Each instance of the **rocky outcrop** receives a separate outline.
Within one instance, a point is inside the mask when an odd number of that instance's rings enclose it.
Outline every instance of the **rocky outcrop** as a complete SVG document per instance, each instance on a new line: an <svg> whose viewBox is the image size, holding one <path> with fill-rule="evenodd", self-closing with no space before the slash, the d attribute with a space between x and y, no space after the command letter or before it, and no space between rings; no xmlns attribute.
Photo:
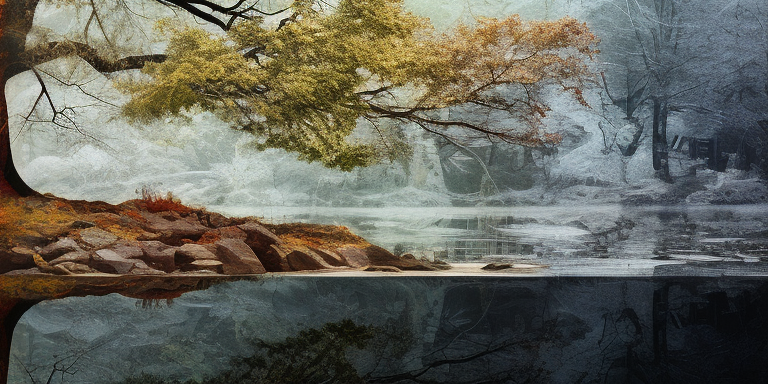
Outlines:
<svg viewBox="0 0 768 384"><path fill-rule="evenodd" d="M326 225L302 224L265 225L254 219L225 217L219 214L188 208L175 203L159 204L168 211L151 211L145 202L138 200L116 206L98 202L93 203L36 197L30 204L43 212L53 212L40 221L40 225L25 229L14 236L7 236L9 230L0 231L0 239L12 243L13 247L0 246L0 273L25 274L29 273L151 275L200 273L209 274L242 275L335 269L352 269L376 271L435 270L434 266L409 256L398 257L383 248L372 245L343 227Z"/></svg>
<svg viewBox="0 0 768 384"><path fill-rule="evenodd" d="M224 274L232 275L253 274L258 274L265 273L266 270L251 248L243 240L233 239L224 239L216 242L216 253L223 264L222 270Z"/></svg>

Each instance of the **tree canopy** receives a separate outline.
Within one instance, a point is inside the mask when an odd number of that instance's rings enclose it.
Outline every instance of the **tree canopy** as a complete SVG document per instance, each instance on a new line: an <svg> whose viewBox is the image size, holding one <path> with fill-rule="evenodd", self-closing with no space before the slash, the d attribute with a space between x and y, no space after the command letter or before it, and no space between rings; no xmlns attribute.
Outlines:
<svg viewBox="0 0 768 384"><path fill-rule="evenodd" d="M517 15L503 20L483 19L472 26L460 25L446 33L435 32L428 20L405 11L401 0L343 0L333 7L315 0L296 0L285 12L288 16L270 25L262 15L234 18L221 28L227 32L219 35L187 25L160 24L171 36L164 60L145 64L142 79L121 84L133 97L124 107L124 114L135 123L204 110L214 112L234 128L255 134L258 148L279 148L298 153L300 159L346 170L371 164L387 152L377 143L349 138L358 125L367 124L384 137L379 124L387 119L418 124L425 130L454 139L480 137L533 147L558 144L560 137L542 130L541 121L549 108L537 93L543 85L558 84L585 105L580 90L590 74L585 60L596 52L597 39L585 24L568 17L553 21L524 21ZM473 113L446 113L453 108L472 108Z"/></svg>

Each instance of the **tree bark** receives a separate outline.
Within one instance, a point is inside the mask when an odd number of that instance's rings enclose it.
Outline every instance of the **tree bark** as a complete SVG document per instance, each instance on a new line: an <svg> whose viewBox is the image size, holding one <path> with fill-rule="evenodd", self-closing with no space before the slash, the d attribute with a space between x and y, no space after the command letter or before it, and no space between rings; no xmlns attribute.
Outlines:
<svg viewBox="0 0 768 384"><path fill-rule="evenodd" d="M10 356L12 337L16 325L24 313L38 302L34 300L25 300L4 298L0 300L0 383L7 383L10 363Z"/></svg>
<svg viewBox="0 0 768 384"><path fill-rule="evenodd" d="M668 115L669 111L667 102L655 97L653 100L653 121L652 126L653 130L652 137L653 167L660 179L666 182L673 182L669 172L668 155L668 146L666 134L666 128Z"/></svg>
<svg viewBox="0 0 768 384"><path fill-rule="evenodd" d="M27 185L19 175L15 167L12 156L9 125L9 120L5 88L8 79L26 69L25 65L20 59L20 55L24 50L25 42L27 34L32 27L33 17L38 0L0 0L0 196L27 196L37 194L34 190Z"/></svg>

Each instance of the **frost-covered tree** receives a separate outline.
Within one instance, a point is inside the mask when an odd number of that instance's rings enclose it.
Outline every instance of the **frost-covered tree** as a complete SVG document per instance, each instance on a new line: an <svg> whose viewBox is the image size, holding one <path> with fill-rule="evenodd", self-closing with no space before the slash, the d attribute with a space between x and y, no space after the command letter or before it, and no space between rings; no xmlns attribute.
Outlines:
<svg viewBox="0 0 768 384"><path fill-rule="evenodd" d="M633 121L639 129L624 154L632 155L639 146L644 132L649 133L652 140L653 166L661 180L672 181L669 168L667 129L670 116L675 115L688 126L690 134L705 137L720 135L734 129L740 131L746 120L754 120L751 126L756 127L755 118L745 116L744 109L748 103L754 108L756 98L735 100L746 95L757 95L753 91L764 82L754 81L756 75L763 76L766 70L765 32L760 19L765 7L758 0L693 2L674 0L641 0L632 2L618 1L605 4L594 12L593 16L601 26L596 29L609 28L613 33L605 38L603 56L609 63L604 77L613 102L625 110L627 118Z"/></svg>
<svg viewBox="0 0 768 384"><path fill-rule="evenodd" d="M43 36L30 44L28 38L38 0L9 0L1 6L3 84L14 75L59 57L76 55L104 74L142 68L145 76L121 86L134 97L124 108L125 115L135 122L212 110L236 129L254 133L261 148L280 148L299 153L299 158L346 170L370 164L388 152L376 143L355 142L348 137L361 123L376 129L383 119L416 123L427 131L460 139L478 135L529 146L556 145L559 136L542 132L540 121L549 108L536 92L541 84L557 83L581 101L581 86L588 72L583 60L594 52L595 37L584 24L570 18L544 22L524 22L518 17L482 20L472 27L461 26L444 34L434 32L426 20L407 13L398 0L342 1L335 5L313 0L293 1L288 8L271 13L259 8L259 2L238 1L228 6L204 0L145 0L195 17L199 23L161 22L169 40L165 52L132 51L117 43L107 30L107 14L96 0L80 3L83 30L76 38L50 41ZM0 132L0 184L4 193L33 194L15 171L10 151L4 98L0 114L4 128ZM44 80L35 72L42 88L34 108L51 108L54 123L71 121L71 109L55 104L47 93ZM484 119L447 118L439 111L464 104L478 106L487 111ZM128 2L120 1L114 5L134 12ZM264 17L278 18L272 25Z"/></svg>

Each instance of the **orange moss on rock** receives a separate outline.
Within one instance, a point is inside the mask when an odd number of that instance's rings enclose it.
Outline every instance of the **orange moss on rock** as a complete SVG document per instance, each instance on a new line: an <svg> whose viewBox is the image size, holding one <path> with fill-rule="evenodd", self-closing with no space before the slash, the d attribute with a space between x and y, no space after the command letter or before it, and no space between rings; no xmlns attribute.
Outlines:
<svg viewBox="0 0 768 384"><path fill-rule="evenodd" d="M52 237L67 231L71 223L78 219L78 215L73 208L58 200L36 197L34 198L6 198L0 199L0 246L13 247L15 239L25 235L40 235Z"/></svg>
<svg viewBox="0 0 768 384"><path fill-rule="evenodd" d="M265 227L274 233L283 240L286 244L294 246L304 246L316 248L335 248L343 246L350 246L365 247L371 245L365 239L352 233L347 227L341 226L298 223L289 223L287 224L264 224Z"/></svg>

